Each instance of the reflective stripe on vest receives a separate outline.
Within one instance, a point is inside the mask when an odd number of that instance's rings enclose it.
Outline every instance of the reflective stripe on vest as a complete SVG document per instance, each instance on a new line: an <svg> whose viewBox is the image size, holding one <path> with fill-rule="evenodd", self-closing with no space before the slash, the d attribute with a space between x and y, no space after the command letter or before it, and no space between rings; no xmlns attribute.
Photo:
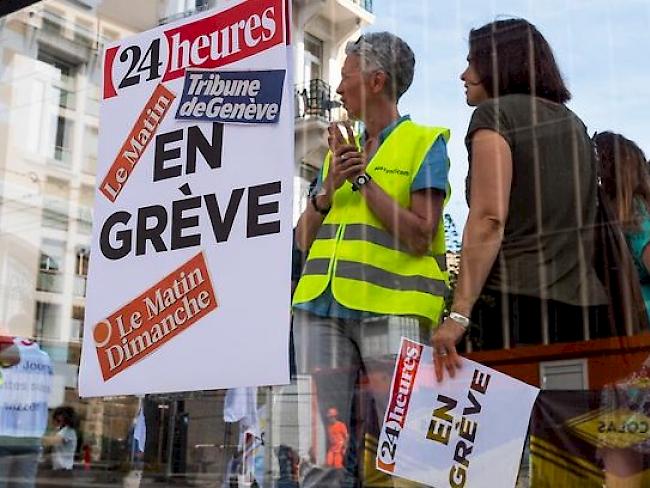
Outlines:
<svg viewBox="0 0 650 488"><path fill-rule="evenodd" d="M322 224L317 234L316 239L334 239L339 228L339 224Z"/></svg>
<svg viewBox="0 0 650 488"><path fill-rule="evenodd" d="M359 192L353 192L347 181L334 195L331 209L320 228L310 250L301 278L294 295L294 303L304 303L319 297L329 285L335 299L345 307L382 314L419 316L437 322L444 305L444 296L448 290L443 226L440 222L433 242L425 256L414 256L404 244L384 229ZM438 137L449 138L447 129L425 127L406 121L397 126L382 144L365 169L377 184L399 205L407 209L410 204L412 183L429 149ZM327 176L329 160L327 156L322 175Z"/></svg>
<svg viewBox="0 0 650 488"><path fill-rule="evenodd" d="M396 238L384 230L371 226L363 224L347 224L342 239L347 240L360 240L368 242L390 249L406 253L409 252L403 244ZM316 239L335 239L340 226L337 224L322 224L318 232ZM430 249L426 255L434 258L440 270L447 271L446 255L442 254L434 254ZM327 266L324 272L312 273L308 273L306 268L303 274L326 274Z"/></svg>
<svg viewBox="0 0 650 488"><path fill-rule="evenodd" d="M402 275L390 272L365 263L343 260L338 260L335 267L334 276L362 281L395 290L416 291L438 295L443 295L447 289L446 281L418 275ZM328 275L331 260L327 258L315 258L306 261L302 275Z"/></svg>

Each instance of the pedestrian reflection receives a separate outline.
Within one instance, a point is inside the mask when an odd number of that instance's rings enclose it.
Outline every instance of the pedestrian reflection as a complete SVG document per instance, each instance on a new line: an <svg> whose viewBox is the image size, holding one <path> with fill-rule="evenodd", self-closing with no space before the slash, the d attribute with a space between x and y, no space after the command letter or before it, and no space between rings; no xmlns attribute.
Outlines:
<svg viewBox="0 0 650 488"><path fill-rule="evenodd" d="M2 377L0 388L0 488L29 488L35 485L39 457L42 449L42 439L46 429L48 417L48 398L51 390L53 371L50 358L35 341L0 334L0 365Z"/></svg>

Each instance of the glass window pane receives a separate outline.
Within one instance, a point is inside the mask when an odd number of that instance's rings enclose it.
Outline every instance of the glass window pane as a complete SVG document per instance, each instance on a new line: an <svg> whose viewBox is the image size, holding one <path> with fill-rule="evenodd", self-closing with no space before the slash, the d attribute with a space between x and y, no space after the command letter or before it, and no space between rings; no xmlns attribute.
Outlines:
<svg viewBox="0 0 650 488"><path fill-rule="evenodd" d="M386 309L414 298L390 299L405 275L417 283L444 282L448 272L451 291L436 298L450 310L463 305L459 289L469 293L471 324L456 346L460 354L542 388L519 469L518 487L649 486L648 397L650 344L647 331L635 329L650 302L650 205L648 175L650 91L646 88L650 70L643 54L650 45L650 9L645 1L518 2L513 0L432 2L420 0L292 0L291 77L295 132L293 206L292 287L297 287L309 259L299 232L300 217L319 219L309 195L320 194L316 202L329 202L322 175L330 123L352 122L368 165L365 170L388 199L400 195L400 204L376 207L344 182L325 225L366 225L378 233L344 231L315 245L320 254L337 238L334 255L377 269L386 280L369 284L364 272L352 298L366 295ZM405 486L374 469L377 445L401 336L427 343L434 329L408 313L385 314L343 305L334 267L323 292L304 310L294 309L290 384L236 389L80 399L78 378L85 313L95 200L99 175L99 118L105 79L102 70L106 45L158 25L180 21L196 12L237 3L220 0L50 0L0 19L0 396L0 487L7 476L5 449L26 448L20 459L37 468L35 486L97 484L107 486L191 486L284 488L342 486ZM480 57L493 47L470 51L477 28L512 17L530 20L549 43L560 72L539 80L564 79L572 98L561 104L535 85L533 111L507 112L513 97L533 98L526 87L539 56L520 57L529 40L513 43L508 55ZM416 56L413 81L398 102L389 97L407 76L408 57L395 47L364 46L364 69L344 71L345 53L364 33L393 32L407 42ZM420 127L446 127L452 132L442 151L431 141L399 136L406 114ZM502 158L475 159L473 133L496 137L513 173L500 173ZM440 188L424 188L438 200L439 221L422 229L432 214L410 185L437 179ZM53 442L70 407L74 412L68 452L56 459ZM264 358L249 358L244 350L235 368L264 368ZM151 204L181 199L180 183L170 193L151 196ZM597 184L614 205L609 220L593 217L605 208ZM462 265L486 282L472 287L462 282ZM616 255L596 252L607 236L620 245ZM591 135L609 131L625 136L596 138L599 160L593 159ZM588 302L609 279L609 293L598 305ZM71 467L71 479L53 470L55 461ZM571 132L558 143L557 128L571 121ZM437 238L420 250L418 237L429 236L434 228ZM110 299L109 278L94 281ZM126 118L114 126L126 132L135 122ZM508 198L495 199L495 188L508 188ZM224 132L225 155L237 150L228 145L228 126ZM492 202L505 204L509 213L499 215ZM592 192L577 204L566 197ZM556 286L569 276L580 275L566 287ZM159 374L175 377L174 363ZM245 35L241 24L229 24L230 30ZM417 150L421 157L412 164L407 156ZM523 146L534 146L525 157L518 157ZM488 256L479 271L470 264ZM485 215L485 227L469 225ZM357 205L349 214L342 210L350 201ZM572 248L570 260L560 242ZM426 259L426 268L409 267ZM485 236L498 228L494 241ZM152 269L150 283L160 278ZM196 359L189 350L183 360Z"/></svg>

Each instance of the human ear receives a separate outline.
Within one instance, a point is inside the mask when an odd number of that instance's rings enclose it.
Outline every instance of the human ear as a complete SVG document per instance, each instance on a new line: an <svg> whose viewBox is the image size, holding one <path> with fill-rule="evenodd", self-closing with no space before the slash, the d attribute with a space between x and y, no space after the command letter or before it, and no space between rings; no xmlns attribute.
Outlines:
<svg viewBox="0 0 650 488"><path fill-rule="evenodd" d="M387 74L383 71L377 71L373 73L371 80L371 88L373 93L377 94L383 92L386 88L386 86L389 81Z"/></svg>

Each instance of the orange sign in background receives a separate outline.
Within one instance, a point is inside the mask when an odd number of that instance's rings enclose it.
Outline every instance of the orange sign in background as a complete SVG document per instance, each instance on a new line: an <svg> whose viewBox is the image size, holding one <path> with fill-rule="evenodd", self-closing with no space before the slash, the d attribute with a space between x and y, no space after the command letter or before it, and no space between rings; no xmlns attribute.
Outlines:
<svg viewBox="0 0 650 488"><path fill-rule="evenodd" d="M140 295L105 319L97 323L93 330L93 336L103 377L106 381L150 354L217 308L218 305L203 253L201 252Z"/></svg>

